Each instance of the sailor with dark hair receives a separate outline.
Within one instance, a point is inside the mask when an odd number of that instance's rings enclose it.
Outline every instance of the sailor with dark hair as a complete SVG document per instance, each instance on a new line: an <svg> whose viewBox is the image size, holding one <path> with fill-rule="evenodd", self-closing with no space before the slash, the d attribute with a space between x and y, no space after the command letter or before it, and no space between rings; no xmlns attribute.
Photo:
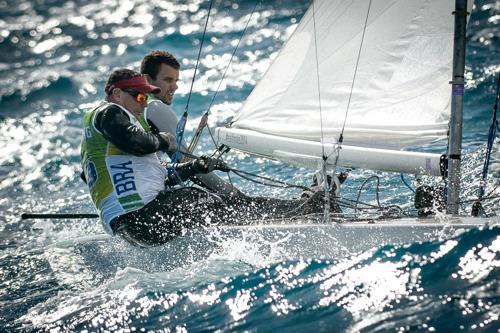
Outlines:
<svg viewBox="0 0 500 333"><path fill-rule="evenodd" d="M145 55L141 63L141 72L147 79L149 83L161 88L161 92L157 93L152 93L148 95L148 106L142 118L146 125L154 130L159 130L172 133L176 133L176 127L179 121L177 116L171 107L174 95L178 87L177 83L179 79L180 71L180 62L170 53L163 50L154 50ZM196 183L210 190L226 195L235 195L242 196L244 194L231 184L225 181L213 173L195 175L197 176L191 179ZM187 150L186 144L182 143L182 149Z"/></svg>
<svg viewBox="0 0 500 333"><path fill-rule="evenodd" d="M167 105L171 105L174 94L178 87L177 84L179 77L180 64L174 56L167 51L155 50L147 54L143 59L141 63L141 73L146 76L147 80L152 84L158 86L162 91L153 95L155 99Z"/></svg>

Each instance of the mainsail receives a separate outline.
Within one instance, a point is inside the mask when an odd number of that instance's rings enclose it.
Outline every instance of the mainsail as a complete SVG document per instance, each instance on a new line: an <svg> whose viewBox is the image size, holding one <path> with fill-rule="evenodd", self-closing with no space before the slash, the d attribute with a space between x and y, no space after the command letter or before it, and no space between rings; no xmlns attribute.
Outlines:
<svg viewBox="0 0 500 333"><path fill-rule="evenodd" d="M450 87L453 41L453 0L379 0L375 1L357 0L316 0L307 12L260 82L255 88L228 128L218 128L216 132L219 144L295 164L313 167L322 162L323 153L328 157L327 164L411 173L440 174L440 155L400 151L446 138L450 112ZM337 149L341 132L343 136L342 149Z"/></svg>

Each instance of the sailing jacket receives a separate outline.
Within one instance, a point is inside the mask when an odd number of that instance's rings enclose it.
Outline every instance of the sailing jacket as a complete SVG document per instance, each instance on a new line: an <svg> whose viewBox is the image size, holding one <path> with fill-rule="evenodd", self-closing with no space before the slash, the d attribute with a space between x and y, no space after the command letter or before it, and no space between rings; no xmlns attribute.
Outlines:
<svg viewBox="0 0 500 333"><path fill-rule="evenodd" d="M154 152L168 148L168 143L150 132L136 117L123 107L112 103L103 103L103 104L86 113L84 117L84 130L81 147L82 165L93 203L97 209L106 231L112 233L110 225L115 218L126 213L140 209L155 198L159 193L165 189L165 181L168 173Z"/></svg>

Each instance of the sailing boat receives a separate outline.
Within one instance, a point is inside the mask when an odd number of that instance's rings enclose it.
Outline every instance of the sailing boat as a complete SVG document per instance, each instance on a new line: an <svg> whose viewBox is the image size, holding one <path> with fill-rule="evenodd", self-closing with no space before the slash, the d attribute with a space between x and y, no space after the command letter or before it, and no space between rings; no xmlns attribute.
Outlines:
<svg viewBox="0 0 500 333"><path fill-rule="evenodd" d="M456 62L452 62L454 35L464 40L465 28L460 35L453 33L453 9L449 0L418 2L411 0L388 0L376 1L354 0L315 0L292 35L237 115L233 119L229 127L217 128L214 135L219 145L291 164L332 173L340 166L405 173L441 176L445 173L443 154L417 151L418 147L445 140L452 112L450 98L463 97L463 81L456 83L452 95L449 82ZM233 240L249 230L257 232L258 238L274 242L286 233L286 241L291 249L298 249L303 256L316 253L326 254L325 249L348 249L350 253L387 242L393 243L422 241L452 233L458 228L482 226L488 223L498 224L499 218L478 219L459 217L447 217L444 221L434 218L410 218L366 220L336 224L323 219L328 214L285 221L267 221L263 225L239 227L221 227L221 235ZM210 243L203 230L192 238L199 245ZM175 128L168 129L153 121L161 131L175 132ZM463 20L465 27L466 15L464 10L455 10ZM231 191L233 187L221 184L226 191ZM178 242L193 243L188 239L179 239ZM164 124L175 124L172 117ZM458 155L451 148L449 156Z"/></svg>
<svg viewBox="0 0 500 333"><path fill-rule="evenodd" d="M457 1L457 8L448 0L425 1L399 0L374 1L356 0L315 0L311 5L296 29L228 127L215 128L215 137L218 145L298 166L334 172L338 166L404 173L447 177L455 182L448 185L449 197L457 191L461 140L461 100L463 96L463 63L457 53L464 58L466 13L472 11L472 2ZM364 224L372 229L384 229L380 235L387 235L387 229L404 228L394 232L408 235L407 225L425 232L441 230L444 223L435 219L406 219L397 221L379 221L372 225ZM448 154L442 154L417 151L418 147L427 146L446 140L449 127L452 140ZM461 226L476 226L498 220L449 217L448 221ZM457 215L457 198L452 197L450 213ZM343 229L361 225L345 223ZM334 234L340 235L337 226Z"/></svg>
<svg viewBox="0 0 500 333"><path fill-rule="evenodd" d="M410 0L385 0L373 2L362 0L315 0L293 34L228 128L218 128L215 134L218 144L291 164L332 171L342 166L416 174L442 175L441 160L442 155L405 150L445 139L450 115L450 79L452 75L453 23L453 8L448 0L418 2ZM498 219L449 218L444 229L443 222L436 219L403 218L396 220L381 220L336 224L325 221L321 224L312 224L306 219L287 224L271 224L247 227L223 227L223 232L232 238L245 230L252 229L262 234L263 238L275 241L277 233L290 232L287 241L304 255L315 252L315 245L320 244L329 249L346 247L356 250L377 245L381 242L412 242L428 239L447 230L499 222ZM453 95L460 96L460 84Z"/></svg>

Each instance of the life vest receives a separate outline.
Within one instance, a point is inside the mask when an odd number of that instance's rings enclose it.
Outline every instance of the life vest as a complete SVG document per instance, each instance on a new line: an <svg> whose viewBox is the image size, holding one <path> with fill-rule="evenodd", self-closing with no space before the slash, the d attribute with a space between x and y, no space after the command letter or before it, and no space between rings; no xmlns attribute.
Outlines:
<svg viewBox="0 0 500 333"><path fill-rule="evenodd" d="M152 153L144 156L135 156L122 151L106 139L100 131L96 129L95 120L97 114L113 104L105 103L84 114L84 128L81 146L82 165L92 199L107 232L112 233L110 223L117 217L126 213L140 209L155 198L159 193L165 189L166 170L161 164L156 154ZM118 105L128 116L132 124L146 130L134 115L124 108Z"/></svg>
<svg viewBox="0 0 500 333"><path fill-rule="evenodd" d="M148 116L148 111L152 108L157 105L165 105L158 99L157 99L155 95L151 94L149 94L148 96L147 94L147 99L148 105L144 112L140 115L139 120L143 127L144 128L148 131L152 131L152 130L149 123L147 121L151 119ZM160 132L163 130L161 130L157 127L157 128ZM155 125L156 127L158 125L156 123ZM171 133L174 134L175 136L175 133Z"/></svg>

